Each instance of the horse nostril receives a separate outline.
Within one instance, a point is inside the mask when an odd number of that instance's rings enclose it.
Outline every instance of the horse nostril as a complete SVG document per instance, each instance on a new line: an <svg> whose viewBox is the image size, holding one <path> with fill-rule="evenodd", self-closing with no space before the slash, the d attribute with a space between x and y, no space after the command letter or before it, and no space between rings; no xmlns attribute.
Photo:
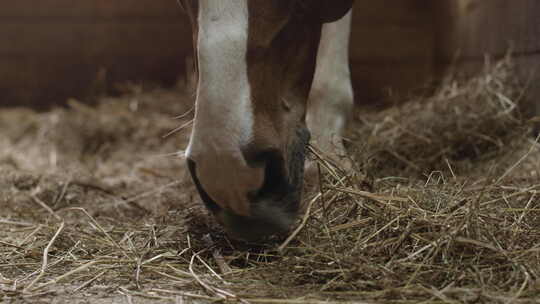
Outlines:
<svg viewBox="0 0 540 304"><path fill-rule="evenodd" d="M246 157L248 164L255 164L255 166L264 166L264 177L263 184L259 190L255 193L251 193L250 198L254 201L264 198L269 198L278 199L286 195L290 187L288 181L284 158L278 150L273 149L258 153L252 157Z"/></svg>

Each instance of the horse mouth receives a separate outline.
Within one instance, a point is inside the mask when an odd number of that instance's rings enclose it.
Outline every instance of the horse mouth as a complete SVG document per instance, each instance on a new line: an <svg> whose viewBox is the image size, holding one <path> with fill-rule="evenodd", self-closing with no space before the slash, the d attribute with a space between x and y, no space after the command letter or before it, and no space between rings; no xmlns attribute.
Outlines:
<svg viewBox="0 0 540 304"><path fill-rule="evenodd" d="M269 159L268 163L265 169L265 181L260 190L255 193L246 194L250 203L250 216L239 215L227 208L223 208L211 198L201 185L197 176L195 162L189 159L187 161L188 167L195 185L205 206L214 216L219 223L223 226L230 237L247 241L256 241L264 239L272 235L287 232L296 220L300 204L303 185L304 166L306 150L310 135L306 128L299 128L296 133L295 140L289 147L287 158L281 157L273 152Z"/></svg>

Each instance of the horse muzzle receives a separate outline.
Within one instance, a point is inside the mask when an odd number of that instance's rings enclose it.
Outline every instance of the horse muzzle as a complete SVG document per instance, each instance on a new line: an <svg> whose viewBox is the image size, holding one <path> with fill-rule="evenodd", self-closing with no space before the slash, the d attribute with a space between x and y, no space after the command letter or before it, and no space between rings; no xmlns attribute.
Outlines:
<svg viewBox="0 0 540 304"><path fill-rule="evenodd" d="M260 240L272 235L287 232L296 220L300 204L303 182L303 174L306 146L309 141L309 132L304 127L296 132L296 139L289 145L286 154L275 150L270 150L246 156L247 163L256 164L256 166L264 165L264 180L259 190L246 192L242 198L248 206L244 209L249 211L242 213L238 212L233 208L228 207L231 203L218 202L220 197L219 193L212 193L207 192L200 180L197 169L198 164L192 159L188 158L187 163L192 178L202 200L207 208L232 238L250 241ZM229 181L223 180L226 185Z"/></svg>

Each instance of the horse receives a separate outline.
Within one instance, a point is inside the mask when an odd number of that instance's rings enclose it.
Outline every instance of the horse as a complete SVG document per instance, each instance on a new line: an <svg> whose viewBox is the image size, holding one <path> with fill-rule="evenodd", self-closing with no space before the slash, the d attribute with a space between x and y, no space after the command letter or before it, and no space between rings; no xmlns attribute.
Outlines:
<svg viewBox="0 0 540 304"><path fill-rule="evenodd" d="M203 202L229 235L234 239L256 240L287 231L296 219L300 206L307 146L309 142L330 155L341 156L345 153L342 137L353 106L353 97L348 58L348 48L353 0L178 0L191 20L197 79L194 121L189 142L185 154L189 172Z"/></svg>

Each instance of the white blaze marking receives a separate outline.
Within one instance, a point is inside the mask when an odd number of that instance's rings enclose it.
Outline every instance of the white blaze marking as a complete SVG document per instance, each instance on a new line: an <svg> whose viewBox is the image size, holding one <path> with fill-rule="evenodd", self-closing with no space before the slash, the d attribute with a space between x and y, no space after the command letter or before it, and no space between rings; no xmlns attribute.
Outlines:
<svg viewBox="0 0 540 304"><path fill-rule="evenodd" d="M246 58L248 38L248 7L247 0L199 0L198 27L198 56L199 78L196 103L195 121L186 154L196 162L197 174L204 189L221 207L228 207L241 214L248 214L246 198L247 191L256 190L262 185L263 173L257 174L246 164L240 149L251 140L253 128L253 116L250 98L250 87L248 79Z"/></svg>
<svg viewBox="0 0 540 304"><path fill-rule="evenodd" d="M204 112L196 111L196 123L204 124L206 129L210 125L223 128L230 132L241 136L240 140L245 141L249 140L252 123L250 96L250 86L248 80L246 59L248 35L248 13L247 0L229 0L225 1L205 0L199 0L199 27L198 39L199 77L198 92L196 110L202 107ZM216 125L215 118L219 118L221 125Z"/></svg>

